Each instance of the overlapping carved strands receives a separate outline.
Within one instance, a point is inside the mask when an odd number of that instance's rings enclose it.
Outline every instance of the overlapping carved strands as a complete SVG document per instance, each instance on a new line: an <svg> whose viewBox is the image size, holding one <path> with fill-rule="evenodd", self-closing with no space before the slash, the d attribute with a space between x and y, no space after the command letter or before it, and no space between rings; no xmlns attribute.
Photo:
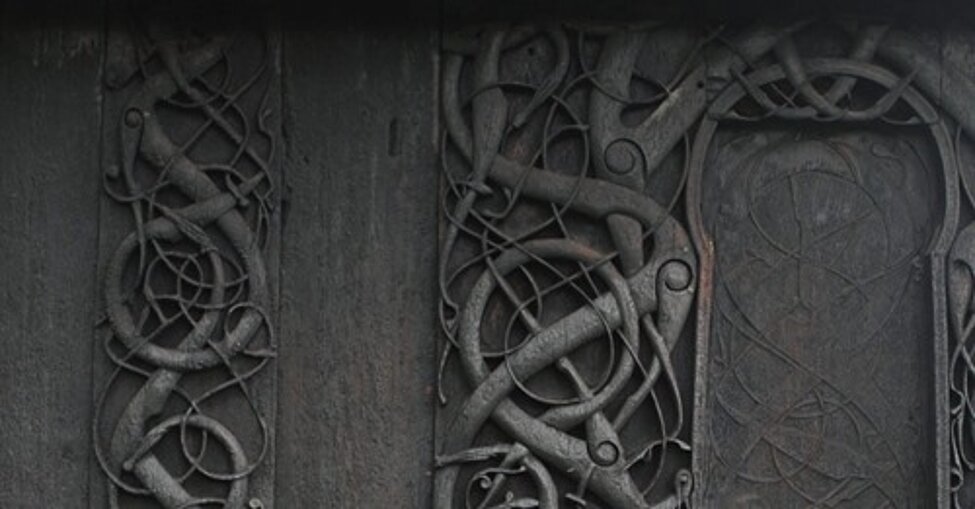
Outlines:
<svg viewBox="0 0 975 509"><path fill-rule="evenodd" d="M663 78L639 66L640 57L658 27L495 26L447 36L441 92L445 129L442 158L445 184L440 316L446 340L441 361L441 373L460 372L466 381L459 394L444 392L449 376L442 374L440 397L445 405L435 485L435 507L558 507L566 501L591 502L621 508L680 507L691 501L692 476L672 459L690 451L683 396L702 384L701 358L694 379L676 371L670 357L679 349L693 298L698 300L698 349L708 342L714 248L700 217L700 173L718 122L747 123L766 119L927 126L943 164L945 217L931 247L934 279L944 272L943 256L955 232L958 208L954 147L962 136L975 136L975 116L966 103L975 90L970 79L941 61L935 51L898 29L852 23L829 26L847 34L849 43L840 54L802 54L795 38L817 24L803 22L786 25L700 31L683 64ZM972 250L963 232L956 245L949 287L957 347L953 358L951 440L938 439L938 486L945 486L945 466L951 461L951 491L956 494L973 468L972 333ZM686 229L673 207L683 198L687 209ZM706 423L694 420L693 437L706 437ZM552 395L561 382L574 393ZM599 369L591 370L593 356L606 361ZM958 126L956 141L948 133L949 123ZM602 356L592 354L597 343L605 349ZM936 293L934 307L947 312Z"/></svg>
<svg viewBox="0 0 975 509"><path fill-rule="evenodd" d="M115 92L127 98L118 126L119 163L106 169L105 189L113 199L131 210L135 228L118 245L104 272L104 296L109 330L104 349L115 367L99 397L94 429L96 455L107 477L110 506L117 507L132 496L154 500L164 508L263 506L248 490L248 479L261 464L269 446L269 427L250 386L256 376L264 376L276 348L269 317L270 293L264 250L268 239L273 188L269 167L276 143L268 128L271 63L269 47L257 42L258 65L241 65L232 58L235 40L225 37L194 37L154 32L133 35L131 50L132 60L109 61L108 75Z"/></svg>
<svg viewBox="0 0 975 509"><path fill-rule="evenodd" d="M682 399L670 359L694 298L696 261L686 231L672 215L683 180L679 164L662 201L645 194L649 175L641 161L626 151L642 147L613 121L611 109L620 108L633 70L615 62L620 57L613 45L627 46L618 36L607 44L596 65L580 54L589 36L554 26L487 30L450 39L443 72L443 105L447 130L444 158L447 186L445 239L441 256L442 322L447 339L442 366L446 370L454 352L471 390L448 416L438 459L435 493L435 507L559 507L566 499L582 505L595 496L615 507L652 507L646 494L658 489L671 492L662 504L676 506L687 497L689 474L664 460L686 449ZM538 82L506 81L501 70L510 54L541 40L551 48L551 66ZM551 393L533 382L540 377L553 377L569 392ZM503 432L503 438L485 443L484 427L489 421ZM595 367L584 352L601 347L606 364ZM605 226L611 237L600 242L586 233ZM633 439L625 435L640 427L658 430ZM644 479L634 479L632 470L653 470ZM580 304L560 307L559 300L567 297Z"/></svg>
<svg viewBox="0 0 975 509"><path fill-rule="evenodd" d="M975 500L975 378L975 333L975 323L973 289L975 285L975 223L969 223L961 228L954 241L947 259L947 285L948 315L953 341L948 361L949 409L949 432L950 440L948 484L953 508L969 507ZM941 105L955 123L954 149L962 189L970 210L975 208L975 159L973 153L975 134L975 112L971 107L971 98L975 96L975 84L969 76L953 65L937 65L937 61L915 47L907 36L900 36L882 54L904 66L911 66L918 69L916 81L919 87L930 95L940 89Z"/></svg>

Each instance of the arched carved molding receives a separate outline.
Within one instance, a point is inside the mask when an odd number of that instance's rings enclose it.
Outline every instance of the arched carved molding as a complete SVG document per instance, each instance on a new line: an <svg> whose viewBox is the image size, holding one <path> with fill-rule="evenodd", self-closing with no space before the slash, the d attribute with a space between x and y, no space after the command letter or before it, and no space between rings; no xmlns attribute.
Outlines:
<svg viewBox="0 0 975 509"><path fill-rule="evenodd" d="M622 27L563 24L482 27L445 36L442 86L444 179L440 316L444 332L435 507L578 507L787 506L791 504L966 506L973 467L970 329L973 273L967 225L957 225L973 208L970 164L959 156L975 132L972 78L943 62L938 50L905 30L867 23L802 22L709 30L650 23ZM771 267L733 280L733 268L755 262ZM789 301L809 308L800 331L795 310L776 307ZM761 346L777 360L751 362L747 353ZM745 357L727 357L735 334Z"/></svg>

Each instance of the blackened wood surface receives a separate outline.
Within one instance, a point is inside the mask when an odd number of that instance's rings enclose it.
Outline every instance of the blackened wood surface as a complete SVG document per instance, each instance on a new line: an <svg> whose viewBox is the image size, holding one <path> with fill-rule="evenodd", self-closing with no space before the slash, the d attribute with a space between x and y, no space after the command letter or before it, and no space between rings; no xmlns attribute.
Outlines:
<svg viewBox="0 0 975 509"><path fill-rule="evenodd" d="M285 81L287 156L281 292L281 336L277 433L277 494L279 507L428 507L431 480L434 365L438 178L435 155L435 62L437 37L433 31L393 29L355 29L285 34Z"/></svg>
<svg viewBox="0 0 975 509"><path fill-rule="evenodd" d="M98 27L78 29L54 23L42 28L16 28L19 19L7 18L0 28L0 200L0 346L0 489L0 508L41 507L73 508L86 506L91 405L91 368L94 278L99 184L97 162L99 111L96 93L99 69L100 31Z"/></svg>

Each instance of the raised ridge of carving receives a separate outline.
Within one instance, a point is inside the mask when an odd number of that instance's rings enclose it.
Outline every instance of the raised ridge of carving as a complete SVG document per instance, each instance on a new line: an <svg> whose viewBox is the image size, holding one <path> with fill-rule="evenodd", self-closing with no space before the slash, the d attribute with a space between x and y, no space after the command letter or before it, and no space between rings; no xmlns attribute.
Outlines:
<svg viewBox="0 0 975 509"><path fill-rule="evenodd" d="M635 50L613 50L640 46L640 31L610 36L598 58L586 54L588 33L555 26L491 29L449 38L444 66L443 105L449 138L444 156L447 184L446 229L441 260L442 320L447 339L443 362L455 351L470 389L450 414L441 436L435 492L435 507L560 507L564 498L583 506L595 496L614 507L651 507L647 492L669 491L660 507L675 507L686 502L691 476L671 456L688 448L682 398L671 361L694 297L697 262L686 230L672 213L683 184L681 165L668 168L666 189L652 173L642 139L633 136L619 118L627 98ZM532 72L532 53L545 50L546 70ZM525 79L502 78L505 65L518 66ZM503 437L483 438L488 421L503 432ZM592 235L605 224L609 238ZM638 481L633 471L652 470ZM658 186L655 196L645 193L650 185ZM530 63L517 62L525 50ZM666 87L648 80L656 92ZM534 489L519 485L524 478ZM537 384L541 376L553 383Z"/></svg>

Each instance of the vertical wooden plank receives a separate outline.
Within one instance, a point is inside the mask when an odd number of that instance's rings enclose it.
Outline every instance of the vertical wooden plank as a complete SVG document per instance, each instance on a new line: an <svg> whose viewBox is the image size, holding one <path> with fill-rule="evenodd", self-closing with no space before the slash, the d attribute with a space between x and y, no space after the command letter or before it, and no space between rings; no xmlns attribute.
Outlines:
<svg viewBox="0 0 975 509"><path fill-rule="evenodd" d="M435 153L435 84L437 39L434 27L359 27L325 28L312 33L294 29L287 32L284 51L288 146L286 215L283 234L282 273L282 333L279 387L277 494L280 507L426 507L430 505L435 337L438 174Z"/></svg>
<svg viewBox="0 0 975 509"><path fill-rule="evenodd" d="M0 113L0 287L3 291L0 307L0 423L0 507L84 507L87 492L88 422L91 410L91 346L89 341L94 312L92 301L96 257L98 172L97 163L99 112L97 92L101 31L97 22L72 26L60 20L43 25L26 26L26 18L4 14L0 8Z"/></svg>

